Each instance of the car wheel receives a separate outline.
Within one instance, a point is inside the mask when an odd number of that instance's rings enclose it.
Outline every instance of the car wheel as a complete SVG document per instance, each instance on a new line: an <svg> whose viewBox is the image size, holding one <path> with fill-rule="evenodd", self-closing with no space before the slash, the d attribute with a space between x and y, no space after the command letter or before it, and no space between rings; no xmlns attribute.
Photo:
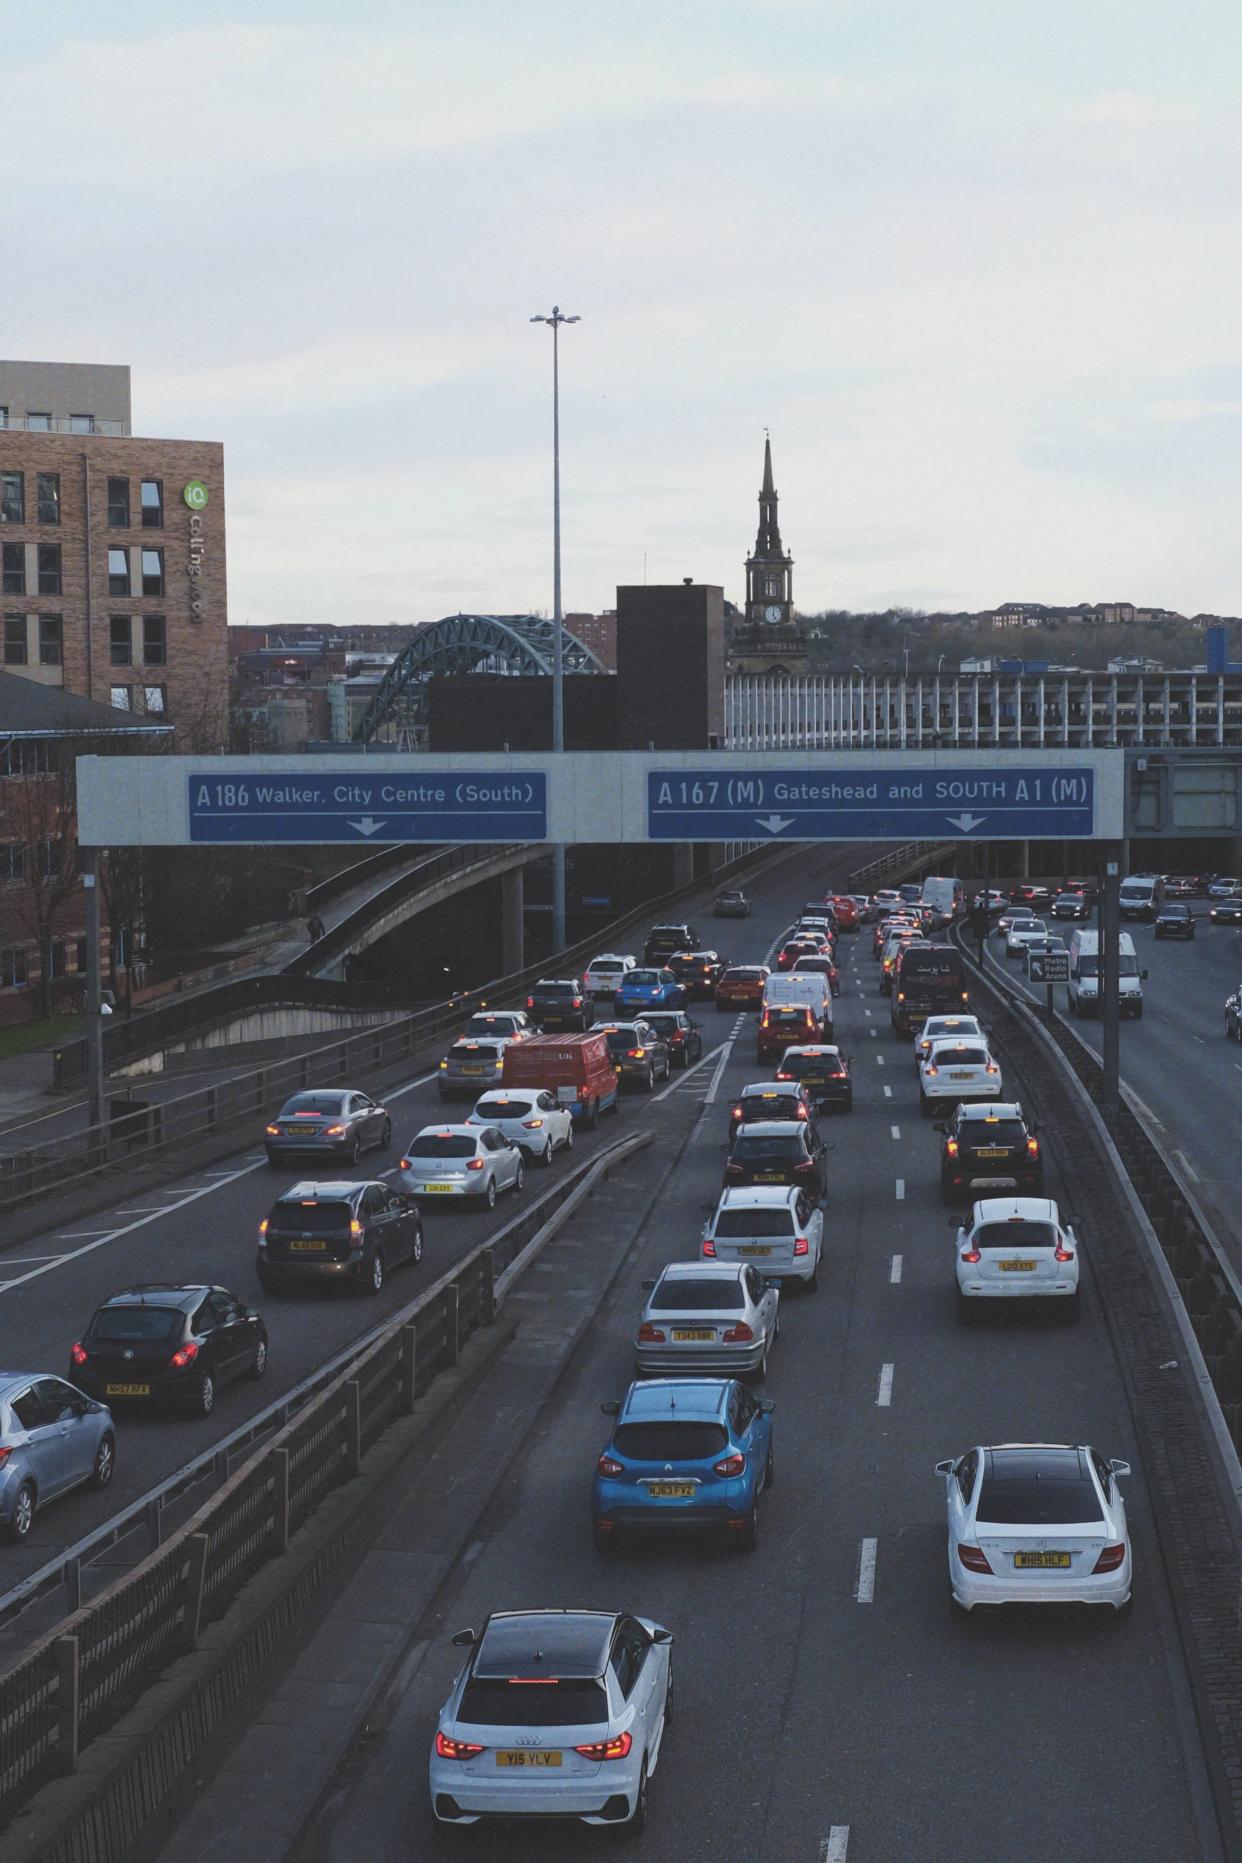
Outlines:
<svg viewBox="0 0 1242 1863"><path fill-rule="evenodd" d="M539 1155L539 1162L542 1168L550 1168L553 1161L553 1143L550 1135L547 1143Z"/></svg>
<svg viewBox="0 0 1242 1863"><path fill-rule="evenodd" d="M350 1166L356 1166L359 1160L360 1152L361 1148L359 1139L356 1134L353 1138L346 1155Z"/></svg>
<svg viewBox="0 0 1242 1863"><path fill-rule="evenodd" d="M249 1375L255 1381L261 1380L266 1373L268 1361L268 1343L266 1337L260 1334L256 1342L254 1354Z"/></svg>
<svg viewBox="0 0 1242 1863"><path fill-rule="evenodd" d="M750 1375L752 1381L757 1383L765 1380L767 1375L769 1348L765 1345L761 1360Z"/></svg>
<svg viewBox="0 0 1242 1863"><path fill-rule="evenodd" d="M853 1095L851 1090L847 1095L843 1104L843 1110L849 1112L853 1110Z"/></svg>
<svg viewBox="0 0 1242 1863"><path fill-rule="evenodd" d="M586 1114L585 1122L588 1129L593 1130L597 1129L599 1121L599 1100L595 1099L590 1104Z"/></svg>
<svg viewBox="0 0 1242 1863"><path fill-rule="evenodd" d="M9 1539L16 1542L23 1541L29 1534L34 1521L36 1509L36 1498L33 1484L27 1481L22 1484L15 1498L12 1516L7 1525L6 1532Z"/></svg>
<svg viewBox="0 0 1242 1863"><path fill-rule="evenodd" d="M650 1093L654 1090L655 1080L654 1065L648 1067L645 1082L644 1091Z"/></svg>
<svg viewBox="0 0 1242 1863"><path fill-rule="evenodd" d="M387 1147L391 1142L392 1134L392 1124L391 1119L386 1118L382 1130L381 1136L378 1142L378 1148L383 1149Z"/></svg>
<svg viewBox="0 0 1242 1863"><path fill-rule="evenodd" d="M257 1272L257 1276L261 1289L266 1293L273 1293L276 1289L276 1283L273 1277L266 1269L260 1268Z"/></svg>
<svg viewBox="0 0 1242 1863"><path fill-rule="evenodd" d="M932 1100L926 1095L920 1092L920 1111L923 1118L932 1118L934 1109Z"/></svg>
<svg viewBox="0 0 1242 1863"><path fill-rule="evenodd" d="M743 1551L757 1550L760 1535L759 1526L758 1503L756 1498L741 1530L733 1533L733 1545Z"/></svg>
<svg viewBox="0 0 1242 1863"><path fill-rule="evenodd" d="M947 1207L951 1207L956 1201L956 1195L952 1187L947 1183L942 1180L941 1187L942 1203Z"/></svg>
<svg viewBox="0 0 1242 1863"><path fill-rule="evenodd" d="M648 1782L647 1765L644 1757L640 1773L634 1808L625 1828L631 1836L640 1836L646 1831L648 1820Z"/></svg>
<svg viewBox="0 0 1242 1863"><path fill-rule="evenodd" d="M674 1717L674 1701L675 1697L674 1684L674 1678L670 1663L667 1676L663 1720L665 1729L672 1725Z"/></svg>
<svg viewBox="0 0 1242 1863"><path fill-rule="evenodd" d="M564 1143L564 1149L567 1151L572 1151L575 1141L574 1129L572 1119L567 1128Z"/></svg>
<svg viewBox="0 0 1242 1863"><path fill-rule="evenodd" d="M489 1210L494 1210L496 1203L496 1187L494 1177L490 1177L483 1195L486 1206Z"/></svg>
<svg viewBox="0 0 1242 1863"><path fill-rule="evenodd" d="M105 1489L110 1485L115 1469L115 1440L110 1432L106 1432L101 1438L97 1449L89 1486L99 1490Z"/></svg>
<svg viewBox="0 0 1242 1863"><path fill-rule="evenodd" d="M806 1292L811 1293L818 1291L819 1279L819 1272L820 1264L818 1259L811 1274L803 1284Z"/></svg>
<svg viewBox="0 0 1242 1863"><path fill-rule="evenodd" d="M770 1439L765 1465L764 1476L764 1488L765 1492L774 1485L775 1480L774 1459L774 1447Z"/></svg>
<svg viewBox="0 0 1242 1863"><path fill-rule="evenodd" d="M525 1172L523 1162L519 1159L512 1187L515 1195L522 1191L525 1179ZM549 1160L550 1158L550 1145L549 1147Z"/></svg>
<svg viewBox="0 0 1242 1863"><path fill-rule="evenodd" d="M1140 1003L1134 1013L1134 1019L1141 1019L1143 1015L1143 1005Z"/></svg>
<svg viewBox="0 0 1242 1863"><path fill-rule="evenodd" d="M215 1397L215 1384L214 1375L209 1371L204 1371L199 1378L195 1389L194 1408L197 1414L204 1418L210 1417L214 1409Z"/></svg>
<svg viewBox="0 0 1242 1863"><path fill-rule="evenodd" d="M379 1295L383 1290L385 1272L384 1259L381 1251L377 1249L372 1257L366 1281L366 1291L373 1295Z"/></svg>

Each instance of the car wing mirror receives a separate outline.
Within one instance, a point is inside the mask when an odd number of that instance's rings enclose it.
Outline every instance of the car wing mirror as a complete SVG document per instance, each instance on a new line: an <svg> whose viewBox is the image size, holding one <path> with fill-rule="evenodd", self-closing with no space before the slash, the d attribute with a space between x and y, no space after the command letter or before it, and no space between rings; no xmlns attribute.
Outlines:
<svg viewBox="0 0 1242 1863"><path fill-rule="evenodd" d="M473 1628L465 1628L454 1634L451 1639L452 1646L460 1647L472 1647L477 1640L476 1633Z"/></svg>
<svg viewBox="0 0 1242 1863"><path fill-rule="evenodd" d="M1131 1465L1126 1461L1112 1458L1109 1463L1109 1467L1113 1475L1117 1477L1129 1476L1131 1472Z"/></svg>
<svg viewBox="0 0 1242 1863"><path fill-rule="evenodd" d="M657 1627L652 1634L652 1643L658 1646L667 1647L672 1645L674 1641L674 1636L672 1632L661 1627Z"/></svg>
<svg viewBox="0 0 1242 1863"><path fill-rule="evenodd" d="M618 1400L609 1400L601 1403L600 1407L601 1413L607 1416L615 1417L619 1414L620 1406Z"/></svg>
<svg viewBox="0 0 1242 1863"><path fill-rule="evenodd" d="M947 1220L947 1225L951 1231L960 1233L962 1226L957 1217L949 1217Z"/></svg>
<svg viewBox="0 0 1242 1863"><path fill-rule="evenodd" d="M935 1466L934 1472L938 1475L947 1477L953 1474L955 1465L952 1459L939 1461Z"/></svg>
<svg viewBox="0 0 1242 1863"><path fill-rule="evenodd" d="M641 1286L643 1291L650 1291L654 1290L656 1283L654 1279L643 1280Z"/></svg>
<svg viewBox="0 0 1242 1863"><path fill-rule="evenodd" d="M1145 969L1140 972L1140 980L1145 982L1148 978L1149 972Z"/></svg>
<svg viewBox="0 0 1242 1863"><path fill-rule="evenodd" d="M943 1121L938 1121L933 1124L932 1131L943 1134L947 1132L947 1124Z"/></svg>
<svg viewBox="0 0 1242 1863"><path fill-rule="evenodd" d="M763 1414L768 1415L772 1414L776 1407L775 1399L765 1398L760 1400L759 1408Z"/></svg>

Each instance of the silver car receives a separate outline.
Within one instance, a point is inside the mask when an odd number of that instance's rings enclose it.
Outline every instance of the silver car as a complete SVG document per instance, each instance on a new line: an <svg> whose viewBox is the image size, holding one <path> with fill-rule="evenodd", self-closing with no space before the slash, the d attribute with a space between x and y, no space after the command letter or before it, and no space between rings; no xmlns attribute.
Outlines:
<svg viewBox="0 0 1242 1863"><path fill-rule="evenodd" d="M442 1100L457 1099L476 1100L487 1087L499 1084L503 1076L504 1055L509 1042L502 1038L482 1040L469 1037L456 1040L438 1066L438 1090Z"/></svg>
<svg viewBox="0 0 1242 1863"><path fill-rule="evenodd" d="M383 1106L361 1091L336 1089L298 1092L291 1097L265 1130L265 1145L268 1162L274 1166L288 1159L319 1152L355 1163L363 1150L373 1147L385 1148L391 1140L391 1120Z"/></svg>
<svg viewBox="0 0 1242 1863"><path fill-rule="evenodd" d="M11 1540L22 1541L29 1535L38 1507L83 1483L104 1490L114 1474L116 1443L111 1413L106 1406L89 1398L59 1378L37 1373L0 1372L0 1527Z"/></svg>
<svg viewBox="0 0 1242 1863"><path fill-rule="evenodd" d="M687 1262L668 1265L657 1281L643 1283L649 1296L635 1338L635 1360L638 1373L689 1373L764 1376L771 1347L779 1335L779 1291L751 1264Z"/></svg>
<svg viewBox="0 0 1242 1863"><path fill-rule="evenodd" d="M411 1140L400 1161L400 1189L418 1199L469 1199L494 1209L499 1190L521 1191L524 1180L523 1152L493 1126L458 1125L426 1126Z"/></svg>

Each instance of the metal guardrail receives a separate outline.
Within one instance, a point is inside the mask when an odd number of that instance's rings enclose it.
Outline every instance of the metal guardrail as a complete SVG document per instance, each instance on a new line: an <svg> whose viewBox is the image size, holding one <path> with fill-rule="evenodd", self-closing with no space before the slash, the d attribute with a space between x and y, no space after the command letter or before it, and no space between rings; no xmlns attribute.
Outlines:
<svg viewBox="0 0 1242 1863"><path fill-rule="evenodd" d="M860 882L864 884L926 863L929 867L935 865L943 855L953 851L957 843L942 843L911 842L892 848L875 860L850 873L851 883Z"/></svg>
<svg viewBox="0 0 1242 1863"><path fill-rule="evenodd" d="M358 1473L363 1456L459 1356L463 1341L496 1319L496 1280L561 1206L652 1140L649 1132L627 1135L571 1172L372 1333L250 1425L253 1429L285 1412L279 1432L250 1456L192 1518L84 1608L76 1609L0 1679L0 1816L7 1820L50 1777L75 1770L81 1749L109 1727L171 1657L195 1645L204 1628L221 1616L257 1568L280 1555L326 1494ZM29 1601L51 1582L78 1585L84 1548L116 1543L106 1528L0 1600L0 1617ZM185 1477L184 1470L127 1512L139 1512ZM301 1409L286 1407L317 1383L320 1388Z"/></svg>

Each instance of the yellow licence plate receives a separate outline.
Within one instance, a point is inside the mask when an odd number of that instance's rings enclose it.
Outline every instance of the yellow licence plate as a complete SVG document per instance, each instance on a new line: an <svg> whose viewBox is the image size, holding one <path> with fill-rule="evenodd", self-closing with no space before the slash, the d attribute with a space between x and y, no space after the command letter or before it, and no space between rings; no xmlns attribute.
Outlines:
<svg viewBox="0 0 1242 1863"><path fill-rule="evenodd" d="M715 1339L715 1329L673 1329L673 1341L710 1341Z"/></svg>
<svg viewBox="0 0 1242 1863"><path fill-rule="evenodd" d="M453 1185L446 1183L425 1183L421 1188L421 1192L433 1194L440 1193L447 1193L452 1191Z"/></svg>
<svg viewBox="0 0 1242 1863"><path fill-rule="evenodd" d="M1021 1260L1002 1260L995 1263L999 1270L1005 1272L1025 1272L1034 1271L1037 1265L1035 1261L1023 1259Z"/></svg>
<svg viewBox="0 0 1242 1863"><path fill-rule="evenodd" d="M1004 1158L1009 1154L1005 1148L979 1148L975 1155L979 1158Z"/></svg>
<svg viewBox="0 0 1242 1863"><path fill-rule="evenodd" d="M969 1071L954 1070L950 1072L949 1078L953 1080L968 1080L972 1077Z"/></svg>
<svg viewBox="0 0 1242 1863"><path fill-rule="evenodd" d="M144 1396L150 1395L151 1387L149 1383L110 1383L105 1385L105 1395L111 1397Z"/></svg>
<svg viewBox="0 0 1242 1863"><path fill-rule="evenodd" d="M289 1241L288 1246L291 1251L302 1252L324 1252L328 1246L325 1239L296 1238Z"/></svg>
<svg viewBox="0 0 1242 1863"><path fill-rule="evenodd" d="M777 1172L763 1172L756 1174L756 1181L766 1183L779 1183L781 1180L781 1173Z"/></svg>
<svg viewBox="0 0 1242 1863"><path fill-rule="evenodd" d="M1014 1555L1014 1563L1016 1568L1057 1569L1065 1569L1071 1567L1071 1555L1067 1552L1019 1552Z"/></svg>
<svg viewBox="0 0 1242 1863"><path fill-rule="evenodd" d="M461 1074L465 1076L479 1076L483 1074L484 1068L479 1065L463 1065L460 1070Z"/></svg>
<svg viewBox="0 0 1242 1863"><path fill-rule="evenodd" d="M562 1753L558 1750L548 1750L514 1751L498 1750L495 1756L498 1767L539 1768L562 1766Z"/></svg>
<svg viewBox="0 0 1242 1863"><path fill-rule="evenodd" d="M687 1482L653 1482L648 1485L648 1493L655 1498L693 1498L695 1491L694 1483Z"/></svg>
<svg viewBox="0 0 1242 1863"><path fill-rule="evenodd" d="M772 1252L772 1245L741 1245L738 1250L739 1255L748 1256L769 1256Z"/></svg>

